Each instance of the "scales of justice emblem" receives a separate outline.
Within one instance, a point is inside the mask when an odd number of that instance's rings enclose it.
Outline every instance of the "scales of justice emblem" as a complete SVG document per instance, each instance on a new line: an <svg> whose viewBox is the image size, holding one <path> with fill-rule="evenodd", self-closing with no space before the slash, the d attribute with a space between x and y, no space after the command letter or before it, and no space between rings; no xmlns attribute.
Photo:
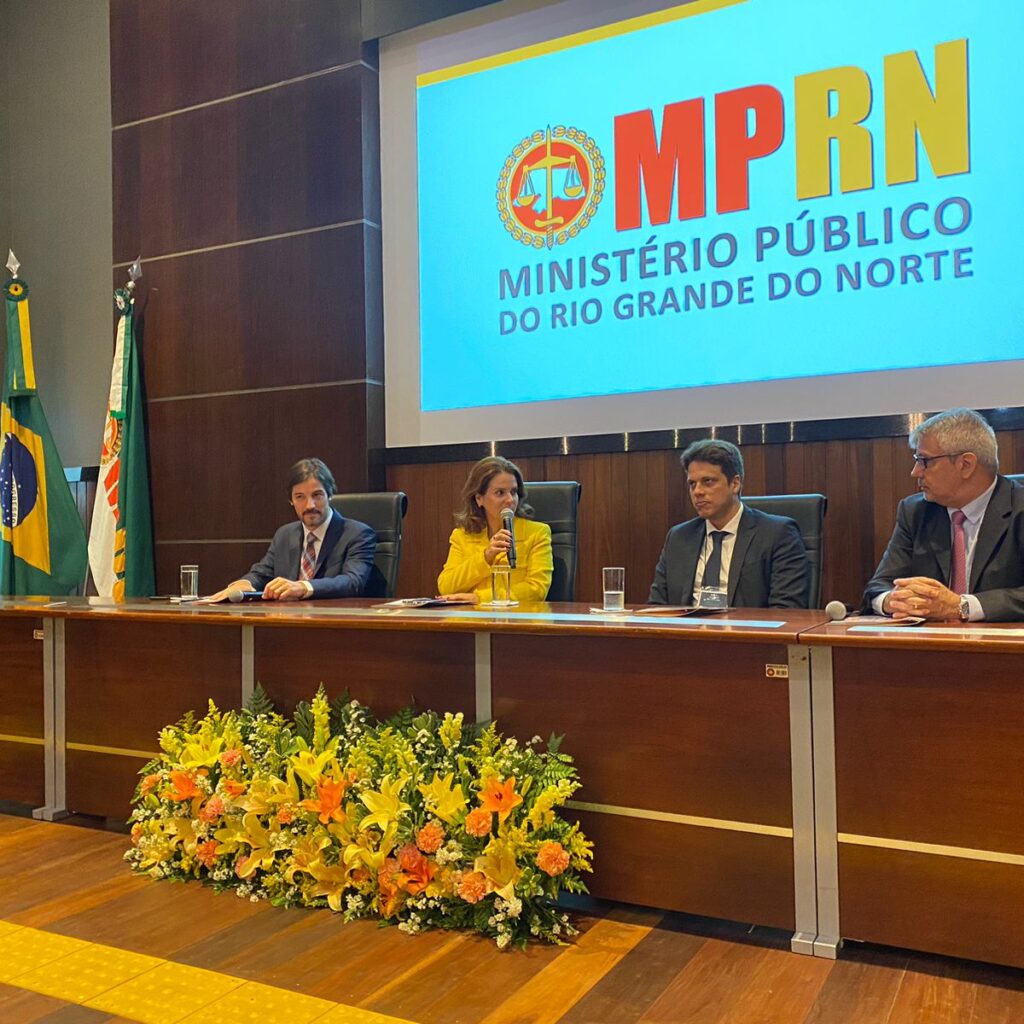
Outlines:
<svg viewBox="0 0 1024 1024"><path fill-rule="evenodd" d="M595 214L605 188L605 162L598 147L589 136L575 128L560 125L543 131L538 130L520 141L504 163L497 185L497 206L502 223L517 241L537 249L562 244L588 226Z"/></svg>

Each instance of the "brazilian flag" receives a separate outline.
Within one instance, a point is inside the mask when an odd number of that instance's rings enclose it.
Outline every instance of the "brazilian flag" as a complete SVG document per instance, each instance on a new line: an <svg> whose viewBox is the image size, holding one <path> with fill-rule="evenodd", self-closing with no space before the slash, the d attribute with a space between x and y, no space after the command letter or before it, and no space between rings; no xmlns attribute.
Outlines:
<svg viewBox="0 0 1024 1024"><path fill-rule="evenodd" d="M85 531L37 395L32 354L27 283L19 277L12 277L3 288L7 317L7 345L0 415L0 596L67 594L84 582L87 560Z"/></svg>

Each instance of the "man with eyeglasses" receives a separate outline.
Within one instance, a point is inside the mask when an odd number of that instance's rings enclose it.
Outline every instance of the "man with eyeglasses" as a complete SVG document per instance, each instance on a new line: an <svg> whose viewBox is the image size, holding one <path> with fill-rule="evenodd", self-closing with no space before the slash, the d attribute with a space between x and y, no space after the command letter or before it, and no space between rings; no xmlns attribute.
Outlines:
<svg viewBox="0 0 1024 1024"><path fill-rule="evenodd" d="M915 460L911 474L920 492L900 501L895 529L873 578L865 588L864 609L901 619L914 616L943 621L1024 621L1024 487L999 475L997 442L992 428L975 410L955 409L932 416L911 432L909 442Z"/></svg>

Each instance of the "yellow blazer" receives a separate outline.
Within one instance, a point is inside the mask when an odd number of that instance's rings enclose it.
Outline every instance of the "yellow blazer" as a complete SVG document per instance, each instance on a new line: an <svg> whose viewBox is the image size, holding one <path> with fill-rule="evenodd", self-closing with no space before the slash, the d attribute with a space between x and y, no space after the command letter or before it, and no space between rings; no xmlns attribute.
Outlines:
<svg viewBox="0 0 1024 1024"><path fill-rule="evenodd" d="M513 595L519 602L545 601L552 580L553 568L550 527L546 524L517 517L513 520L517 554L517 566L511 572ZM442 595L456 593L476 593L482 601L491 601L491 568L483 556L491 538L486 530L471 534L460 526L451 532L449 554L438 579L438 593ZM507 564L507 556L502 552L495 561L499 564Z"/></svg>

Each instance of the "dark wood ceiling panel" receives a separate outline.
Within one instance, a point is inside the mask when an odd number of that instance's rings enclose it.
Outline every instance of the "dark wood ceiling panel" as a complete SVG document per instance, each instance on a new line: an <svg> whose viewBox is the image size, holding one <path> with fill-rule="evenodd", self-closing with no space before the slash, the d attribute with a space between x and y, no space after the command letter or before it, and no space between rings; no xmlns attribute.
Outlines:
<svg viewBox="0 0 1024 1024"><path fill-rule="evenodd" d="M110 0L112 90L112 122L117 125L256 88L361 59L360 0L215 0Z"/></svg>

